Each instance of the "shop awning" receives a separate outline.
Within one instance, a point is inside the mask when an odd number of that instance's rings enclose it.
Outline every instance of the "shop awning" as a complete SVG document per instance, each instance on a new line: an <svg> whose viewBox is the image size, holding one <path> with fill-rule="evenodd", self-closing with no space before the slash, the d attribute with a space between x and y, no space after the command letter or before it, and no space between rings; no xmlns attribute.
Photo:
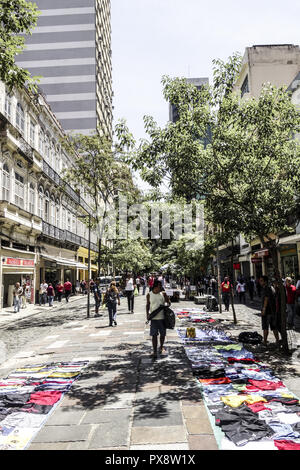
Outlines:
<svg viewBox="0 0 300 470"><path fill-rule="evenodd" d="M263 249L258 251L254 254L258 257L262 257L270 255L269 254L269 250L267 249Z"/></svg>

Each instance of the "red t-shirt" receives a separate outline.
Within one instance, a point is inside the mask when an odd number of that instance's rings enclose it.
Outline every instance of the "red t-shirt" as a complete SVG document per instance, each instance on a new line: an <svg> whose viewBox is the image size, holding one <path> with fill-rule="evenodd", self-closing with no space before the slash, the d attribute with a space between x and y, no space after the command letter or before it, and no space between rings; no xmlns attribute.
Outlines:
<svg viewBox="0 0 300 470"><path fill-rule="evenodd" d="M65 291L71 291L72 287L72 286L71 282L68 281L64 283L64 287Z"/></svg>
<svg viewBox="0 0 300 470"><path fill-rule="evenodd" d="M57 391L39 391L34 393L33 392L30 396L30 401L29 399L28 403L32 403L40 405L53 405L58 401L59 401L62 395L62 393Z"/></svg>
<svg viewBox="0 0 300 470"><path fill-rule="evenodd" d="M296 287L293 285L289 285L291 286L286 286L287 302L287 304L294 304L295 302Z"/></svg>
<svg viewBox="0 0 300 470"><path fill-rule="evenodd" d="M232 288L232 286L228 281L227 283L223 282L221 285L222 289L222 292L228 292L228 293L230 292L230 288Z"/></svg>
<svg viewBox="0 0 300 470"><path fill-rule="evenodd" d="M56 288L57 288L57 292L63 292L64 288L65 287L61 284L58 284Z"/></svg>

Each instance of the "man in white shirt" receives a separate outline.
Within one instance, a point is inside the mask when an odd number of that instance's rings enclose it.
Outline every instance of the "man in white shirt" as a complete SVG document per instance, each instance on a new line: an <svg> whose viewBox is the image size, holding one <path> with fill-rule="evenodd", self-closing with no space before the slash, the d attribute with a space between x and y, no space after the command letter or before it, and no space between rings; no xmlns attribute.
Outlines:
<svg viewBox="0 0 300 470"><path fill-rule="evenodd" d="M48 285L45 280L41 283L40 288L40 305L45 305L47 301L47 293Z"/></svg>

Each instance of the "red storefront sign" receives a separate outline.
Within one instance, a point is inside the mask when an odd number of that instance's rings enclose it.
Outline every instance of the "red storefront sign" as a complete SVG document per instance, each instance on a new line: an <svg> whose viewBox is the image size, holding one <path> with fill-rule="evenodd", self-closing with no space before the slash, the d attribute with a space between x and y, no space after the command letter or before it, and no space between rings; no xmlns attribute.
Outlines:
<svg viewBox="0 0 300 470"><path fill-rule="evenodd" d="M34 267L34 264L35 266L34 260L30 259L9 258L2 258L4 259L2 261L4 265L13 266L21 266Z"/></svg>
<svg viewBox="0 0 300 470"><path fill-rule="evenodd" d="M241 268L241 267L240 263L234 263L233 265L233 269L236 270L240 270Z"/></svg>
<svg viewBox="0 0 300 470"><path fill-rule="evenodd" d="M26 259L22 260L23 262L23 266L34 266L34 260L27 260Z"/></svg>

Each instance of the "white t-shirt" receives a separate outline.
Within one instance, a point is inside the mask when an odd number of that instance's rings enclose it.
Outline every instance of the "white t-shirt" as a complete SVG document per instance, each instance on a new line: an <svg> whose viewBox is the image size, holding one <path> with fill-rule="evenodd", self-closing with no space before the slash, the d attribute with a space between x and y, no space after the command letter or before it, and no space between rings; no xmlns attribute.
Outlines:
<svg viewBox="0 0 300 470"><path fill-rule="evenodd" d="M131 278L127 280L126 281L126 285L125 290L128 291L132 291L134 290L133 279Z"/></svg>
<svg viewBox="0 0 300 470"><path fill-rule="evenodd" d="M42 283L40 287L42 293L47 293L48 284L46 283Z"/></svg>
<svg viewBox="0 0 300 470"><path fill-rule="evenodd" d="M155 294L152 292L149 293L150 301L150 313L151 313L155 310L161 305L164 305L165 303L165 298L163 294L161 292L157 294ZM164 319L164 311L162 310L152 319L155 320L160 320Z"/></svg>

